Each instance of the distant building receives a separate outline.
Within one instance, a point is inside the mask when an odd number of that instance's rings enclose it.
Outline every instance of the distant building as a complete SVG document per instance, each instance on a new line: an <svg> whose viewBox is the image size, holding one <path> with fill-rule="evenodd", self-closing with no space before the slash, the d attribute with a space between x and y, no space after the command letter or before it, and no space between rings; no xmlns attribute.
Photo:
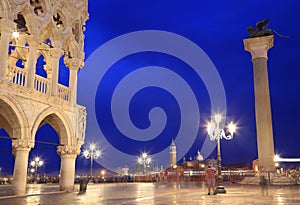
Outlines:
<svg viewBox="0 0 300 205"><path fill-rule="evenodd" d="M213 159L206 161L203 160L203 156L201 154L198 150L197 155L189 157L187 161L185 157L184 156L182 163L173 164L173 165L166 169L166 170L168 174L168 179L169 181L176 180L185 180L183 179L190 181L204 181L204 177L205 171L207 164L216 164Z"/></svg>
<svg viewBox="0 0 300 205"><path fill-rule="evenodd" d="M170 146L170 167L173 167L171 166L176 165L177 161L177 157L176 154L177 154L176 150L176 146L174 140L173 138Z"/></svg>

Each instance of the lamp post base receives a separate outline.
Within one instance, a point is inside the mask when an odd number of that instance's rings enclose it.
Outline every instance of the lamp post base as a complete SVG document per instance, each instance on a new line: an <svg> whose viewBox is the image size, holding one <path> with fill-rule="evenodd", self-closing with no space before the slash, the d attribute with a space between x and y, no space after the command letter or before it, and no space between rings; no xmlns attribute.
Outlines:
<svg viewBox="0 0 300 205"><path fill-rule="evenodd" d="M219 194L225 194L226 192L225 187L221 185L218 185L216 188L216 193Z"/></svg>

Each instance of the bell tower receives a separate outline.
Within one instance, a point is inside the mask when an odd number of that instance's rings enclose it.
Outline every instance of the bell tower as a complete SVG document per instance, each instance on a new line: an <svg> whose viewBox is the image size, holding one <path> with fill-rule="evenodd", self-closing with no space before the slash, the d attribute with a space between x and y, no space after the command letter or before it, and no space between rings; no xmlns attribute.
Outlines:
<svg viewBox="0 0 300 205"><path fill-rule="evenodd" d="M173 138L170 146L170 166L171 166L175 165L177 161L176 152L176 146L174 140Z"/></svg>

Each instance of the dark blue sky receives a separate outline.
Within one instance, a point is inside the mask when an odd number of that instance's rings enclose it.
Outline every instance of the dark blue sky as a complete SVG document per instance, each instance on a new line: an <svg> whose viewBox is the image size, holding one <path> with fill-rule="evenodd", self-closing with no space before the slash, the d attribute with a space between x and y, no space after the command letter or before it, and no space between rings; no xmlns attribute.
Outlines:
<svg viewBox="0 0 300 205"><path fill-rule="evenodd" d="M247 27L265 18L270 18L269 27L284 35L288 34L289 38L281 38L275 35L274 47L269 50L269 56L268 65L275 151L283 157L300 157L300 139L297 128L300 122L299 118L300 112L299 80L300 76L299 66L300 32L299 24L300 16L300 2L296 0L281 1L277 0L254 1L204 1L200 0L184 1L139 1L135 0L129 1L102 0L98 1L89 1L89 10L90 18L87 22L86 27L85 50L87 59L100 47L107 42L119 36L135 31L154 30L165 31L177 34L191 41L202 49L210 59L219 73L225 90L227 107L227 119L238 123L238 131L233 140L222 142L222 159L224 163L250 162L257 157L253 78L253 71L250 53L244 51L243 39L248 37ZM184 77L195 93L201 113L198 132L194 142L186 156L194 156L203 143L206 135L205 122L209 119L211 106L205 86L199 79L194 79L194 75L190 68L183 62L169 55L150 52L146 52L129 56L115 63L107 73L97 88L97 96L90 96L86 93L80 91L80 86L85 82L79 73L79 83L78 102L82 103L86 97L95 99L97 118L100 128L107 139L127 153L137 153L144 150L155 153L159 151L153 140L146 143L141 143L141 149L137 150L138 144L126 144L125 137L119 138L120 133L115 131L114 126L108 124L108 118L110 110L105 109L109 102L103 102L114 88L117 81L136 69L146 66L157 66L166 67ZM169 114L178 115L178 105L173 97L161 90L154 87L142 90L134 96L130 106L130 115L134 124L139 128L144 129L151 125L145 116L139 116L140 113L148 113L155 106L161 106ZM46 171L58 170L59 164L55 149L51 147L46 149L34 149L30 155L38 154L44 157L49 165ZM176 136L180 117L169 117L167 125L175 129L165 129L166 137L157 143L161 146L166 147L172 137ZM88 169L88 161L80 158L76 161L78 169ZM57 138L50 138L43 134L38 134L37 140L45 141L58 142ZM7 152L3 152L10 163L3 169L11 170L13 160ZM101 141L91 137L94 131L88 131L87 141L96 141L101 147ZM7 149L6 145L12 147L7 139L1 139L1 150ZM81 71L87 73L91 65L89 64ZM50 128L44 128L44 132L49 133ZM103 118L104 111L108 112ZM165 100L168 105L163 105Z"/></svg>
<svg viewBox="0 0 300 205"><path fill-rule="evenodd" d="M175 33L189 39L199 46L211 59L219 73L225 89L227 105L227 116L238 123L239 128L234 139L230 141L222 143L223 163L249 162L257 157L253 78L253 72L250 52L244 51L243 39L248 37L247 26L254 25L259 21L269 17L269 27L290 38L281 38L275 35L274 47L269 50L269 58L268 62L271 102L272 110L275 151L283 157L299 157L300 139L295 128L298 126L300 111L298 107L300 101L298 84L300 75L299 67L300 61L298 56L300 45L300 30L297 26L300 19L300 3L296 1L229 1L223 2L205 1L95 1L89 1L90 18L87 23L86 42L86 51L87 57L104 43L116 37L131 32L145 30L161 30ZM124 69L131 69L135 66L155 65L166 66L166 61L175 67L179 65L176 61L173 65L170 59L163 60L163 57L154 58L138 56L134 59L128 59L120 65ZM205 122L210 116L210 103L204 90L201 95L205 96L200 104L201 118L200 124ZM203 142L203 136L206 130L202 127L190 152L187 156L194 155ZM200 83L199 90L204 87Z"/></svg>

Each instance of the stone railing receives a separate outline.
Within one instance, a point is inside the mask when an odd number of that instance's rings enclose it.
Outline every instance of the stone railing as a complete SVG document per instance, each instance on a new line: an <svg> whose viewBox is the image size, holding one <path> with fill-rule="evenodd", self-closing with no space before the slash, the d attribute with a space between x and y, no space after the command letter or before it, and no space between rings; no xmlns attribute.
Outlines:
<svg viewBox="0 0 300 205"><path fill-rule="evenodd" d="M7 74L7 78L9 82L22 86L25 86L26 77L28 72L23 69L19 68L15 66L16 67L9 67Z"/></svg>
<svg viewBox="0 0 300 205"><path fill-rule="evenodd" d="M19 68L16 66L9 66L8 70L7 71L7 80L11 83L24 87L26 86L27 75L27 71L25 69ZM50 82L48 79L38 75L35 75L34 80L34 89L39 92L43 93L50 96L51 92ZM58 83L57 96L61 99L70 102L71 100L71 90L66 86L59 84Z"/></svg>
<svg viewBox="0 0 300 205"><path fill-rule="evenodd" d="M50 91L50 84L48 80L48 79L45 78L41 76L37 75L35 75L34 82L34 89L37 91L45 94L49 94L50 93L49 89Z"/></svg>
<svg viewBox="0 0 300 205"><path fill-rule="evenodd" d="M67 87L63 85L59 84L58 85L58 96L59 98L64 100L69 101L71 100L71 90Z"/></svg>

